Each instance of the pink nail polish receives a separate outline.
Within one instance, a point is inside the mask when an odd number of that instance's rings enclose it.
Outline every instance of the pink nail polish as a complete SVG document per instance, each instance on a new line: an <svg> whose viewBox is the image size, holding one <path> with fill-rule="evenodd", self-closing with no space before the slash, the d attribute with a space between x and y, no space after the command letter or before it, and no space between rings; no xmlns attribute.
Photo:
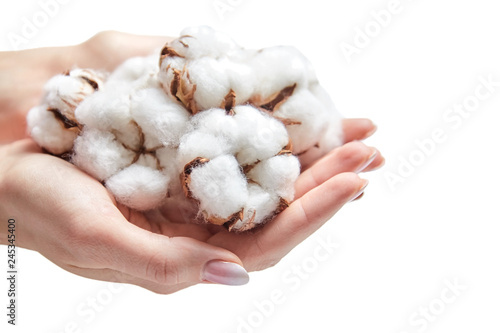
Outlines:
<svg viewBox="0 0 500 333"><path fill-rule="evenodd" d="M201 278L209 282L226 285L243 285L249 282L249 276L246 270L241 266L235 263L222 261L218 260L214 260L207 263L204 268Z"/></svg>

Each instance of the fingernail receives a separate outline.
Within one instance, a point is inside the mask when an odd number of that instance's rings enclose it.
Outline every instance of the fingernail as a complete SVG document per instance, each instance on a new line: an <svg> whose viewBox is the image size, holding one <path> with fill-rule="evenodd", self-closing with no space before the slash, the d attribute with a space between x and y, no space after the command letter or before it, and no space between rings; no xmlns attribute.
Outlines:
<svg viewBox="0 0 500 333"><path fill-rule="evenodd" d="M353 201L364 193L364 191L368 184L369 183L368 180L364 179L363 180L363 184L359 191L357 193L353 195L349 201L350 202L352 202Z"/></svg>
<svg viewBox="0 0 500 333"><path fill-rule="evenodd" d="M242 285L247 284L249 280L249 276L246 270L241 266L237 264L232 262L228 262L217 260L213 260L206 264L202 274L203 279L209 282L226 285Z"/></svg>
<svg viewBox="0 0 500 333"><path fill-rule="evenodd" d="M360 173L361 172L369 166L373 161L376 157L378 153L378 151L374 148L373 147L373 151L368 160L364 163L357 169L356 173Z"/></svg>

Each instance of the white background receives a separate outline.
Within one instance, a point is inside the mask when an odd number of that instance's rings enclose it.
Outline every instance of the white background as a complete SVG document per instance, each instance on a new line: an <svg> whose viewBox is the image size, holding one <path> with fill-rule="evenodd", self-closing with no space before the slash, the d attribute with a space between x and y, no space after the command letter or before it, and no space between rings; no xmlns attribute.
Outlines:
<svg viewBox="0 0 500 333"><path fill-rule="evenodd" d="M342 41L353 45L358 29L375 28L370 12L387 8L390 0L318 1L221 0L233 6L221 16L215 9L213 0L112 2L74 0L60 6L56 14L24 47L28 48L80 43L101 30L112 29L136 33L175 36L184 26L206 24L228 32L243 46L260 47L278 44L293 44L311 59L322 82L345 117L370 117L380 129L367 143L378 147L387 158L386 167L366 177L371 181L362 200L348 205L312 237L300 245L276 266L263 272L252 273L250 283L242 287L201 285L170 295L157 295L133 286L113 286L121 290L109 292L110 284L86 279L67 273L36 253L20 249L18 326L14 328L6 324L7 283L3 277L0 283L0 332L74 332L70 325L76 325L80 332L235 332L244 320L249 326L239 332L500 332L500 292L500 218L498 198L500 86L467 117L452 123L443 118L455 104L471 101L482 76L500 82L500 22L495 2L490 0L400 0L400 10L380 32L373 29L369 44L347 61L340 47ZM7 33L21 34L22 18L30 20L41 8L37 1L2 1L0 12L0 50L12 50ZM440 128L447 139L437 144L428 155L423 155L415 142L428 140ZM397 175L402 161L411 159L419 164L391 188L386 177ZM319 243L334 240L340 246L320 262L313 256ZM447 289L447 281L467 287L455 295ZM86 303L96 296L100 311L92 310ZM269 305L274 293L282 293L280 304ZM429 307L431 318L420 317L418 310ZM294 265L310 272L305 275L295 273ZM0 257L6 258L6 247L0 247ZM2 260L2 271L6 271L6 260ZM448 304L441 301L443 291Z"/></svg>

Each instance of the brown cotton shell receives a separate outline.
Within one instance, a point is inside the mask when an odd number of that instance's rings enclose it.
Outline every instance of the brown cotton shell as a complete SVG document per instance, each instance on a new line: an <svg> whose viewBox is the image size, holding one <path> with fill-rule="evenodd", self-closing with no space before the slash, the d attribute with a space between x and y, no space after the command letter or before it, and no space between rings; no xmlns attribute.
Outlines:
<svg viewBox="0 0 500 333"><path fill-rule="evenodd" d="M297 85L295 82L293 85L284 88L280 91L270 96L264 100L258 97L252 98L251 102L261 108L272 112L278 109L293 93Z"/></svg>
<svg viewBox="0 0 500 333"><path fill-rule="evenodd" d="M280 200L278 206L274 212L274 215L278 215L279 214L284 210L290 206L290 203L286 200L285 199L280 197Z"/></svg>
<svg viewBox="0 0 500 333"><path fill-rule="evenodd" d="M134 153L135 155L133 159L130 164L131 165L137 162L142 155L148 155L154 158L156 162L156 167L160 172L163 168L160 163L160 161L156 155L157 150L163 147L162 145L157 146L152 148L145 148L145 136L142 128L138 125L136 121L131 121L132 125L136 128L139 140L135 147L131 147L128 145L122 142L122 146L127 149ZM118 137L117 133L114 133L115 137Z"/></svg>
<svg viewBox="0 0 500 333"><path fill-rule="evenodd" d="M235 115L234 108L236 104L236 94L234 90L232 89L230 89L229 93L225 96L224 100L221 105L221 108L226 110L226 114L229 115Z"/></svg>
<svg viewBox="0 0 500 333"><path fill-rule="evenodd" d="M76 120L72 120L67 117L61 113L59 109L53 108L47 108L47 111L53 113L56 119L61 125L64 129L68 130L73 131L76 133L80 133L82 127Z"/></svg>
<svg viewBox="0 0 500 333"><path fill-rule="evenodd" d="M201 157L197 157L190 162L186 164L183 171L180 175L180 178L185 196L188 198L193 198L192 192L189 188L190 182L191 184L191 180L190 176L194 168L198 167L210 161L209 159Z"/></svg>
<svg viewBox="0 0 500 333"><path fill-rule="evenodd" d="M228 229L233 227L238 221L243 219L243 209L241 209L241 210L235 213L228 217L222 218L214 216L209 216L206 212L202 212L204 219L208 222L215 225L222 225Z"/></svg>
<svg viewBox="0 0 500 333"><path fill-rule="evenodd" d="M178 99L186 108L190 113L195 114L199 111L194 98L194 94L196 90L197 86L190 81L189 73L185 68L181 71L177 69L172 69L174 76L170 85L170 93Z"/></svg>

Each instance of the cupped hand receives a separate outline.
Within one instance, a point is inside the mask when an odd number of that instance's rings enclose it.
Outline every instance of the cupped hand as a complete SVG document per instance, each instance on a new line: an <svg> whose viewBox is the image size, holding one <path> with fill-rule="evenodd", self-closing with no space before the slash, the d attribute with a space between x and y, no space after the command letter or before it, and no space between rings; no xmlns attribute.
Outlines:
<svg viewBox="0 0 500 333"><path fill-rule="evenodd" d="M102 184L66 161L43 153L31 139L25 139L3 147L0 152L2 181L0 187L1 216L15 217L17 224L17 241L19 246L37 251L61 267L73 273L95 279L135 284L159 293L170 293L204 281L232 284L244 284L247 278L242 266L248 271L261 270L274 265L287 253L332 217L343 205L360 195L366 184L355 172L377 169L384 161L376 149L370 148L359 142L351 142L334 150L301 174L296 184L297 198L290 206L269 223L253 232L236 234L223 230L215 232L206 225L172 223L161 218L160 214L148 214L149 219L143 214L117 204ZM344 125L346 136L361 139L374 129L367 120L345 120Z"/></svg>
<svg viewBox="0 0 500 333"><path fill-rule="evenodd" d="M17 223L17 245L37 251L61 267L73 273L95 279L135 284L159 293L170 293L201 282L211 282L227 284L244 284L248 279L246 272L264 269L274 265L294 247L306 238L332 217L344 204L360 196L366 184L356 173L377 169L385 162L378 151L359 142L376 131L371 121L363 119L344 119L345 145L334 150L301 173L296 183L296 198L289 207L266 225L253 231L237 234L205 225L187 224L165 219L159 210L143 214L116 203L102 184L66 161L43 153L31 139L24 139L0 147L0 217L4 220L13 216ZM19 86L0 85L1 96L9 96L0 100L0 132L4 143L24 136L22 119L25 111L38 102L43 84L51 76L71 67L60 53L70 55L79 67L101 68L111 70L128 57L147 54L169 39L165 37L143 37L107 31L78 46L22 51L16 56L29 61L40 60L43 66L12 69L9 75L17 82L32 82L25 89L19 90ZM0 235L0 243L6 244L6 235ZM0 68L11 61L0 60ZM2 81L6 74L0 70Z"/></svg>

